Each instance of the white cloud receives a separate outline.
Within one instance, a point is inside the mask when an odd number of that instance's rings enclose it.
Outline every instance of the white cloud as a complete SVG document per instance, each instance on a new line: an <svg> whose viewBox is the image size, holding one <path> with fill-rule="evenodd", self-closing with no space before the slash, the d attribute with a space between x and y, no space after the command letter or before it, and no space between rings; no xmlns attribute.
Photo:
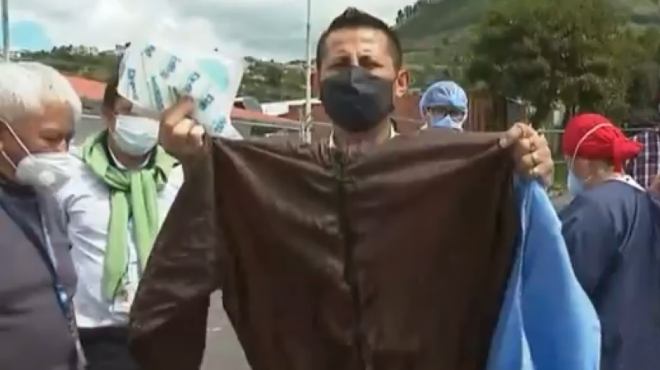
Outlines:
<svg viewBox="0 0 660 370"><path fill-rule="evenodd" d="M10 0L10 13L13 20L27 19L39 22L45 29L50 39L56 44L93 45L102 48L112 48L129 40L142 38L175 40L193 46L223 45L236 52L260 57L280 59L302 59L304 55L306 0L135 0ZM312 29L314 41L333 18L349 6L356 6L389 22L394 19L397 9L407 4L406 0L363 0L357 3L347 0L312 0Z"/></svg>

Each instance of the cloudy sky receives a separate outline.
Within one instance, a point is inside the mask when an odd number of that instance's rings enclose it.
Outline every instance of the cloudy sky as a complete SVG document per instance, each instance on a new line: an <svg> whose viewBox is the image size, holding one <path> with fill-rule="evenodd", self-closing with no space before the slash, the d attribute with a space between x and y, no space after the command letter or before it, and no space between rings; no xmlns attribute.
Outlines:
<svg viewBox="0 0 660 370"><path fill-rule="evenodd" d="M9 0L12 46L16 49L26 48L33 49L49 48L55 45L67 44L96 46L102 49L113 48L115 44L139 38L145 38L157 41L161 39L172 40L202 47L220 45L240 54L280 60L304 59L306 0ZM415 1L409 0L312 0L312 35L314 42L332 18L349 6L354 6L378 16L392 24L398 9Z"/></svg>

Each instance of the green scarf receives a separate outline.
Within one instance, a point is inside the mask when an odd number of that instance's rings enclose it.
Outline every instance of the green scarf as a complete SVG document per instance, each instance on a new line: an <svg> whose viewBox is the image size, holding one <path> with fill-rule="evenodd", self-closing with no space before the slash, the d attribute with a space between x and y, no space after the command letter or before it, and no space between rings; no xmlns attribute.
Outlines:
<svg viewBox="0 0 660 370"><path fill-rule="evenodd" d="M165 187L170 172L177 162L160 147L157 147L147 166L138 170L121 170L113 164L109 157L107 146L107 130L88 139L83 146L83 160L93 172L106 183L110 190L111 213L108 228L108 237L104 262L104 272L102 286L104 296L109 300L113 299L119 287L128 263L128 224L132 215L133 233L140 265L143 272L158 231L159 225L159 215L157 202L157 195Z"/></svg>

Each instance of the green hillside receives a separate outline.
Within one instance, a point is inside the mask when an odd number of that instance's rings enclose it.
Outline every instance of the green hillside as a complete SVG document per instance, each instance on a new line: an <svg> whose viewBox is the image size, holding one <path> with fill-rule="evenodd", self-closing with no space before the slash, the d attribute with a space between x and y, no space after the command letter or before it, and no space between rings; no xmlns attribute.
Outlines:
<svg viewBox="0 0 660 370"><path fill-rule="evenodd" d="M456 35L468 31L470 27L478 23L480 19L487 11L493 0L442 0L434 2L421 2L417 10L412 16L400 21L397 26L397 30L404 43L406 50L430 49L436 47L438 40L442 40L447 37L451 39Z"/></svg>
<svg viewBox="0 0 660 370"><path fill-rule="evenodd" d="M293 61L286 63L281 63L273 61L260 60L250 57L246 57L246 68L240 88L239 95L255 97L262 102L296 99L304 96L305 82L304 63L300 61ZM98 81L108 81L117 67L117 57L111 51L94 54L79 51L85 49L85 46L75 47L70 45L66 46L55 47L50 51L22 52L20 59L26 61L36 61L49 65L66 74L76 75Z"/></svg>
<svg viewBox="0 0 660 370"><path fill-rule="evenodd" d="M397 29L408 50L423 49L433 48L437 39L462 33L467 31L481 20L491 6L505 4L506 0L418 0L415 11L409 16L401 18L397 24ZM612 0L621 6L622 10L629 12L631 24L641 26L660 25L660 5L651 0ZM401 14L406 14L403 9Z"/></svg>
<svg viewBox="0 0 660 370"><path fill-rule="evenodd" d="M441 77L453 78L464 82L462 67L469 56L469 51L474 38L473 31L492 6L506 6L507 0L419 0L414 4L408 5L399 11L396 28L404 47L406 64L410 67L413 73L413 85L420 88L425 86L428 82ZM652 26L660 26L660 4L650 0L613 0L620 6L621 12L630 18L630 24L633 29L642 29Z"/></svg>

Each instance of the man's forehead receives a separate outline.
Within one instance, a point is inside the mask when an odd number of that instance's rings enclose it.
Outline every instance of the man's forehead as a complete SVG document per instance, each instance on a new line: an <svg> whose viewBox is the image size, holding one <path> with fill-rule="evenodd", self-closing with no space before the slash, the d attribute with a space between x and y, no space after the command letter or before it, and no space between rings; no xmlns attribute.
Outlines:
<svg viewBox="0 0 660 370"><path fill-rule="evenodd" d="M387 51L388 45L388 40L387 36L383 31L371 28L366 28L361 27L357 28L349 28L337 30L330 33L326 41L327 50L329 53L342 51L343 50L357 47L367 49L373 52L380 52Z"/></svg>
<svg viewBox="0 0 660 370"><path fill-rule="evenodd" d="M30 121L43 126L53 127L58 126L65 130L72 128L74 121L74 113L72 108L67 102L50 102L45 104L42 111L28 114L24 117L26 121Z"/></svg>

